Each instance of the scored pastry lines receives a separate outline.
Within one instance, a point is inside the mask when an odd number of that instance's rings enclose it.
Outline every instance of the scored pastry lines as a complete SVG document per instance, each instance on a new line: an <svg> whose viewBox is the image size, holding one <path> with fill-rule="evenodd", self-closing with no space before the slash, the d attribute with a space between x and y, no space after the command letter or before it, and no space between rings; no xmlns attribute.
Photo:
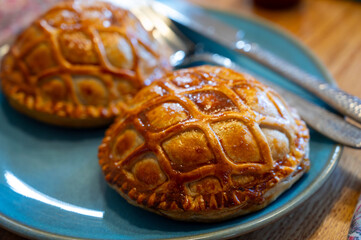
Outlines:
<svg viewBox="0 0 361 240"><path fill-rule="evenodd" d="M102 77L93 78L93 72L101 72L108 73L114 77L119 76L123 80L130 82L134 87L138 88L143 84L138 63L140 62L138 50L138 45L142 45L144 50L159 61L161 60L161 56L155 52L153 48L148 44L152 44L152 40L146 39L142 35L140 39L132 33L128 34L125 32L126 26L112 26L108 28L100 26L99 21L92 25L81 26L82 16L87 11L101 11L107 8L109 13L113 14L113 18L106 16L111 24L117 23L119 25L131 23L136 27L140 26L135 18L122 9L120 13L116 13L119 9L104 3L93 8L89 6L82 6L77 10L70 1L59 5L55 7L31 25L26 31L25 36L17 40L15 44L10 50L13 63L12 69L16 69L23 75L22 80L25 84L29 84L29 91L22 92L21 88L17 87L13 87L14 83L9 83L3 80L3 87L8 96L12 96L21 104L26 106L31 109L34 108L44 112L52 107L47 105L53 105L52 102L38 100L38 91L34 89L41 79L53 76L59 78L67 85L66 90L73 100L76 94L70 85L75 84L68 81L66 84L64 75L69 74L92 76L93 81L98 81L105 83L106 80ZM77 63L71 63L65 57L66 55L59 44L60 38L63 33L73 34L75 29L80 29L92 46L91 52L96 56L98 62L96 66L91 64ZM105 52L103 44L99 36L99 32L111 32L113 29L112 33L119 33L120 37L126 40L131 48L134 63L131 69L120 69L111 65ZM41 51L54 61L44 70L37 72L31 72L29 67L20 59L29 57L33 51ZM104 116L108 117L115 116L119 110L112 109L115 107L100 106L94 107L83 106L85 110L82 115L87 115L89 111L93 113L92 115ZM71 18L61 26L56 25L58 20L54 21L50 15L58 16L64 9L73 15L76 19ZM66 110L71 108L69 107L59 110L63 113L65 110L67 116L75 117L80 114L75 114ZM169 68L163 62L159 67L163 69ZM69 102L65 105L73 104L78 105L79 101L73 103ZM24 42L25 38L32 40ZM94 114L94 109L99 113ZM36 37L32 37L34 32ZM112 81L117 82L117 78ZM105 94L110 94L107 90ZM82 13L82 7L85 9ZM56 24L52 27L50 24ZM59 112L59 115L65 115Z"/></svg>
<svg viewBox="0 0 361 240"><path fill-rule="evenodd" d="M264 144L258 148L266 152L261 155L270 157L270 152L268 144L262 131L258 126L247 124L243 118L239 116L242 113L233 113L223 112L219 115L213 116L203 113L193 101L183 97L188 93L200 92L206 89L213 90L218 88L203 87L201 91L196 88L188 90L181 89L167 82L157 84L174 96L159 96L146 103L141 107L138 106L131 114L136 117L120 124L115 124L109 132L114 132L113 137L126 129L129 124L134 126L137 131L144 137L145 142L149 142L148 147L144 144L138 147L133 153L131 157L127 157L124 161L119 163L122 165L134 165L134 163L129 163L133 160L137 162L136 158L148 151L154 152L158 159L159 165L164 173L171 178L177 175L182 175L182 180L188 187L191 182L200 178L203 179L209 176L216 176L218 180L223 179L218 177L215 168L216 164L204 165L188 172L180 172L173 169L163 147L160 145L167 139L171 139L180 134L198 129L206 136L207 141L213 154L218 161L226 161L231 166L230 169L237 169L230 171L229 179L233 174L242 172L239 166L255 166L251 163L245 164L236 164L226 158L226 154L219 141L210 124L229 120L240 120L249 130L256 139L258 144ZM168 102L173 102L178 103L192 116L185 119L171 126L166 127L165 130L147 132L144 124L140 119L139 114ZM144 193L137 193L136 189L131 187L124 182L120 187L132 198L138 199L138 202L148 201L148 206L153 206L157 200L160 202L158 207L163 209L172 208L177 208L174 203L166 203L164 199L164 195L158 199L157 194L154 193L147 197ZM189 209L189 200L201 208L205 208L203 196L198 196L194 199L190 199L188 195L183 201L183 209ZM106 145L110 144L111 138L105 138L104 143L100 148L99 157L104 169L108 169L107 164L102 162L103 153L106 157ZM238 95L234 94L233 90L229 91L225 95L232 100L233 103L238 102L240 108L244 106ZM237 198L237 190L235 190L235 194L228 196L224 195L221 205L228 200L241 204L243 202ZM280 121L274 121L272 117L263 116L263 121L272 125L276 124L279 125ZM210 202L213 207L220 205L214 200L215 196L212 194ZM284 126L278 127L286 132L291 131L287 127L287 121L284 121ZM208 115L207 120L203 121L199 120ZM218 89L220 92L225 93L225 89ZM273 181L278 182L277 175ZM242 112L249 111L247 107ZM290 172L286 167L285 172ZM118 184L116 180L111 182ZM168 180L165 184L170 184Z"/></svg>

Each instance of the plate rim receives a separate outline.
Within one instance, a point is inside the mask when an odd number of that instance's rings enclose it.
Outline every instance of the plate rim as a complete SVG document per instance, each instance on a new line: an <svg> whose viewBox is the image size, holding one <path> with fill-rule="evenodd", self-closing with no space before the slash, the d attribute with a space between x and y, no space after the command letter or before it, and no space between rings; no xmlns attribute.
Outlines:
<svg viewBox="0 0 361 240"><path fill-rule="evenodd" d="M253 220L245 224L241 227L237 226L221 230L199 234L189 237L185 237L171 238L179 240L194 239L210 240L223 239L227 239L248 233L263 227L279 219L296 208L316 192L330 176L337 165L344 148L341 144L335 144L332 153L329 157L329 164L325 166L320 175L315 178L315 179L302 193L287 204L263 216L264 221L258 221L258 219ZM281 35L287 39L293 44L301 49L313 62L323 75L325 81L333 85L337 86L336 82L330 73L318 57L303 43L299 40L290 32L274 23L260 17L253 15L242 13L237 14L233 12L217 10L207 7L201 6L200 8L210 12L225 14L234 18L245 19L257 24L265 27ZM164 240L171 240L168 238Z"/></svg>
<svg viewBox="0 0 361 240"><path fill-rule="evenodd" d="M344 147L339 144L335 144L331 154L329 157L329 163L325 166L320 175L316 177L314 181L299 195L287 204L263 216L261 222L259 219L255 219L240 226L236 226L225 229L189 236L170 238L163 238L163 240L178 239L176 240L200 239L204 240L223 239L227 239L251 232L267 225L279 219L296 208L316 192L330 176L337 165L342 153ZM201 6L201 7L193 5L195 4L185 3L192 7L197 7L206 11L211 12L225 14L238 19L244 19L270 29L288 40L294 45L303 51L303 53L309 57L322 74L325 81L337 86L336 81L335 81L330 73L318 57L303 43L294 36L287 30L273 23L254 15L242 13L237 14L231 11L217 10L207 7ZM5 229L17 235L24 237L38 239L70 240L73 239L93 239L91 238L71 237L44 231L40 229L31 227L16 221L0 213L0 226Z"/></svg>

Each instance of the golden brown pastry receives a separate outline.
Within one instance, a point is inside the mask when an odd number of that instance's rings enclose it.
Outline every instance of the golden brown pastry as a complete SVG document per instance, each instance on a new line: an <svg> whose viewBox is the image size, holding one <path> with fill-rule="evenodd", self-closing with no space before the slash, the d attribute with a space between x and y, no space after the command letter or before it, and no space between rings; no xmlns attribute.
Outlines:
<svg viewBox="0 0 361 240"><path fill-rule="evenodd" d="M261 209L274 200L300 178L303 173L309 169L308 151L309 133L305 124L293 109L289 108L281 97L271 89L263 85L250 76L219 67L203 66L174 72L140 91L134 99L134 105L127 115L117 121L109 129L99 149L99 161L106 179L129 203L174 219L189 221L218 221L234 217Z"/></svg>
<svg viewBox="0 0 361 240"><path fill-rule="evenodd" d="M2 62L1 73L1 82L3 91L12 106L21 112L39 120L49 123L63 126L82 127L97 126L109 123L118 113L123 111L129 101L141 87L150 83L152 79L158 77L170 68L167 57L162 55L159 46L151 34L145 30L137 19L128 11L103 2L67 1L55 6L34 22L19 36L11 47L9 52Z"/></svg>

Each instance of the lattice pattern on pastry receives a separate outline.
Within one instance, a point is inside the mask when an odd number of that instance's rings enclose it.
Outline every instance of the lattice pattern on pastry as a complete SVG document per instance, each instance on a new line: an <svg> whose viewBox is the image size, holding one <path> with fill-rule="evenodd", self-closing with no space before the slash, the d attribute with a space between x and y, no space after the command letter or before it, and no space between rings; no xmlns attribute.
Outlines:
<svg viewBox="0 0 361 240"><path fill-rule="evenodd" d="M91 2L67 1L55 6L37 20L19 36L11 48L3 63L2 69L2 82L5 93L30 108L45 111L60 102L65 106L58 111L75 118L83 108L85 114L89 111L101 116L114 115L119 114L119 109L125 108L123 102L128 103L138 90L145 85L145 80L154 77L169 69L168 61L165 55L158 53L158 45L152 35L143 28L140 23L130 12L103 2ZM70 108L75 110L69 112Z"/></svg>
<svg viewBox="0 0 361 240"><path fill-rule="evenodd" d="M100 163L108 181L116 185L133 199L142 202L148 206L163 209L171 208L180 209L223 207L244 201L250 197L263 201L262 194L282 179L295 172L303 160L309 133L303 122L286 107L279 96L270 89L259 83L249 76L232 72L228 75L218 74L225 69L205 66L196 68L178 71L140 91L130 112L128 118L116 122L107 133L99 152ZM114 141L124 130L130 128L135 129L137 136L144 138L144 142L125 156L121 156L112 150ZM156 184L139 183L133 175L139 174L133 166L144 161L143 154L152 154L152 164L158 164L153 173ZM138 96L153 96L144 101ZM182 193L176 197L173 188ZM149 193L155 191L156 195Z"/></svg>

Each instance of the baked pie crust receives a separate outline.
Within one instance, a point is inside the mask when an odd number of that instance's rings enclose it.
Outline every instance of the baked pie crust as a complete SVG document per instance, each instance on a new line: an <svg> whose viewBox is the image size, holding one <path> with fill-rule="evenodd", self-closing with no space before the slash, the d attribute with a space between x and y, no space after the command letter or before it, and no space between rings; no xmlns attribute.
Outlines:
<svg viewBox="0 0 361 240"><path fill-rule="evenodd" d="M128 11L114 6L109 3L90 1L65 1L53 7L35 21L21 33L12 45L9 52L3 59L1 69L1 80L2 90L12 106L19 111L36 119L56 125L75 127L88 127L109 124L117 114L123 112L130 100L137 92L141 88L170 69L170 65L163 46L160 52L160 47L150 32L146 31L135 16Z"/></svg>
<svg viewBox="0 0 361 240"><path fill-rule="evenodd" d="M264 208L302 176L309 168L308 149L309 131L294 109L290 108L276 92L257 81L251 76L220 67L202 66L173 72L140 91L135 97L132 107L126 115L118 119L107 131L99 150L99 162L107 182L130 203L148 210L177 220L210 222L224 220Z"/></svg>

